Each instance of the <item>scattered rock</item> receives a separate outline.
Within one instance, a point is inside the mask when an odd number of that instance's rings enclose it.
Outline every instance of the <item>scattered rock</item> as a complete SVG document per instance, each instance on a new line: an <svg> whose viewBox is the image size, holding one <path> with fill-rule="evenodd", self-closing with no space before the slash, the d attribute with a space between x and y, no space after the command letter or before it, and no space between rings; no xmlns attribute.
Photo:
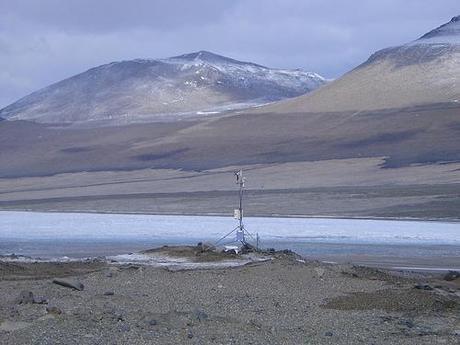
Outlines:
<svg viewBox="0 0 460 345"><path fill-rule="evenodd" d="M317 267L315 268L314 269L314 270L318 278L321 278L319 279L323 278L323 277L325 273L325 269Z"/></svg>
<svg viewBox="0 0 460 345"><path fill-rule="evenodd" d="M150 313L145 314L142 316L137 324L137 326L143 329L146 328L144 327L150 328L153 326L157 326L158 324L159 323L157 318L160 317L162 317L157 314L153 313L148 312Z"/></svg>
<svg viewBox="0 0 460 345"><path fill-rule="evenodd" d="M199 242L197 245L199 251L203 253L204 252L212 252L216 250L216 247L213 245L209 243L205 243Z"/></svg>
<svg viewBox="0 0 460 345"><path fill-rule="evenodd" d="M341 275L342 274L346 276L350 276L354 278L359 278L358 274L354 273L355 272L341 271Z"/></svg>
<svg viewBox="0 0 460 345"><path fill-rule="evenodd" d="M62 310L56 306L47 306L46 309L47 313L50 314L58 315L62 314Z"/></svg>
<svg viewBox="0 0 460 345"><path fill-rule="evenodd" d="M22 290L16 300L15 299L16 304L47 304L48 300L44 297L34 297L33 293L30 291Z"/></svg>
<svg viewBox="0 0 460 345"><path fill-rule="evenodd" d="M32 303L37 304L48 304L48 299L44 297L34 297L34 302Z"/></svg>
<svg viewBox="0 0 460 345"><path fill-rule="evenodd" d="M110 319L117 322L121 321L125 321L125 319L122 312L116 309L111 308L109 309L104 310L103 314L103 318Z"/></svg>
<svg viewBox="0 0 460 345"><path fill-rule="evenodd" d="M105 293L104 291L104 296L113 296L114 294L114 292L112 291L106 291Z"/></svg>
<svg viewBox="0 0 460 345"><path fill-rule="evenodd" d="M257 321L258 320L253 319L249 321L249 325L250 325L255 328L260 329L262 329L262 324Z"/></svg>
<svg viewBox="0 0 460 345"><path fill-rule="evenodd" d="M457 279L460 278L460 272L454 271L450 271L442 278L447 281L452 281Z"/></svg>
<svg viewBox="0 0 460 345"><path fill-rule="evenodd" d="M17 317L19 315L19 311L16 305L12 305L14 306L10 306L9 311L9 316L12 317Z"/></svg>
<svg viewBox="0 0 460 345"><path fill-rule="evenodd" d="M241 253L244 254L252 253L257 251L256 248L248 243L247 243L241 247Z"/></svg>
<svg viewBox="0 0 460 345"><path fill-rule="evenodd" d="M416 289L429 291L433 290L433 286L432 288L429 284L422 283L418 283L413 287Z"/></svg>
<svg viewBox="0 0 460 345"><path fill-rule="evenodd" d="M34 296L32 292L31 291L27 291L23 290L25 291L21 291L16 301L17 304L33 304L34 302Z"/></svg>
<svg viewBox="0 0 460 345"><path fill-rule="evenodd" d="M382 316L379 318L383 321L381 322L389 322L394 320L394 317L392 316Z"/></svg>
<svg viewBox="0 0 460 345"><path fill-rule="evenodd" d="M74 289L79 291L83 291L84 289L84 285L80 282L75 280L65 279L60 279L56 278L51 281L55 284L65 287Z"/></svg>
<svg viewBox="0 0 460 345"><path fill-rule="evenodd" d="M410 320L400 320L398 323L403 326L407 327L408 328L413 328L415 326L413 322Z"/></svg>
<svg viewBox="0 0 460 345"><path fill-rule="evenodd" d="M117 267L113 266L114 267L109 267L105 274L105 276L110 278L114 276L116 273L120 271L121 270Z"/></svg>
<svg viewBox="0 0 460 345"><path fill-rule="evenodd" d="M434 331L431 327L427 326L422 326L420 327L416 327L416 329L414 331L417 335L422 336L439 335L438 332Z"/></svg>
<svg viewBox="0 0 460 345"><path fill-rule="evenodd" d="M197 321L198 320L200 322L204 321L208 319L208 314L206 313L202 310L198 308L197 308L193 310L193 314Z"/></svg>
<svg viewBox="0 0 460 345"><path fill-rule="evenodd" d="M128 324L124 323L121 323L118 327L119 331L124 332L128 332L132 329L131 328Z"/></svg>

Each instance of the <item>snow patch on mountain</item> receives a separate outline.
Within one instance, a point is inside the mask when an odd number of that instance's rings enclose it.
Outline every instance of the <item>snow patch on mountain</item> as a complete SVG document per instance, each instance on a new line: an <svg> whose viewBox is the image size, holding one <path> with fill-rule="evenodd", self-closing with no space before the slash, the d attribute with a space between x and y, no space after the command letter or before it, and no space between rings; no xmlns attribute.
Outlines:
<svg viewBox="0 0 460 345"><path fill-rule="evenodd" d="M450 22L446 23L431 31L427 33L415 41L408 43L412 45L419 44L447 44L460 45L460 15L452 18Z"/></svg>
<svg viewBox="0 0 460 345"><path fill-rule="evenodd" d="M21 99L0 111L0 116L12 120L30 120L48 123L78 123L90 121L94 124L98 121L129 122L156 120L160 117L180 115L191 114L195 115L216 113L223 110L238 109L245 105L255 106L302 95L323 85L328 81L316 73L295 70L273 69L253 63L240 61L204 51L163 59L138 59L111 63L93 68L85 72L49 86Z"/></svg>

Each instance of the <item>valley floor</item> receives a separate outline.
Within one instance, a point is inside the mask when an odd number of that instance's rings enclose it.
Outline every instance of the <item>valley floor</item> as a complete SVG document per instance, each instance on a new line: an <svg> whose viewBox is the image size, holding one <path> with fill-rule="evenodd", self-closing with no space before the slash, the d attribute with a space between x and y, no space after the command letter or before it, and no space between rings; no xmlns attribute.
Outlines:
<svg viewBox="0 0 460 345"><path fill-rule="evenodd" d="M289 254L278 254L270 261L234 268L182 271L171 271L163 268L132 265L112 265L101 262L28 264L0 262L0 343L5 344L269 344L455 344L460 341L460 280L445 281L438 278L411 274L395 276L382 271L354 266L321 264L317 262L304 262ZM85 284L83 292L52 284L51 278L68 276ZM26 303L18 304L17 298L22 290L33 292L35 297L46 297L48 304ZM422 289L414 288L422 281Z"/></svg>
<svg viewBox="0 0 460 345"><path fill-rule="evenodd" d="M382 159L363 158L312 162L301 162L278 164L262 164L243 167L248 180L245 201L245 211L247 216L314 216L380 218L404 218L460 220L460 196L459 163L429 165L381 169ZM162 214L221 215L231 215L237 202L237 192L233 174L239 167L227 167L219 169L200 171L186 171L166 169L148 169L129 171L82 172L39 177L6 178L0 179L0 210L64 211Z"/></svg>

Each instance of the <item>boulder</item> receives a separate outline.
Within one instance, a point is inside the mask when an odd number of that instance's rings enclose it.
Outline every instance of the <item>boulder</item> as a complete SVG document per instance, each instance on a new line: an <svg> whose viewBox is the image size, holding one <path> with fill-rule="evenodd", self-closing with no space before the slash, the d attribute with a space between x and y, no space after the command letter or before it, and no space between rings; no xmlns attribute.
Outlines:
<svg viewBox="0 0 460 345"><path fill-rule="evenodd" d="M34 296L32 292L23 290L24 291L21 291L19 295L16 299L16 303L19 304L33 304L34 302Z"/></svg>
<svg viewBox="0 0 460 345"><path fill-rule="evenodd" d="M50 314L58 315L62 314L62 310L56 306L47 306L46 309L47 313Z"/></svg>
<svg viewBox="0 0 460 345"><path fill-rule="evenodd" d="M452 281L457 279L460 278L460 272L454 271L450 271L442 278L447 281Z"/></svg>
<svg viewBox="0 0 460 345"><path fill-rule="evenodd" d="M418 283L413 287L416 289L429 291L433 290L433 287L428 284L424 283Z"/></svg>
<svg viewBox="0 0 460 345"><path fill-rule="evenodd" d="M193 310L193 314L196 320L198 320L200 322L204 321L208 319L208 315L209 314L205 313L202 309L196 308Z"/></svg>
<svg viewBox="0 0 460 345"><path fill-rule="evenodd" d="M55 284L65 287L74 289L79 291L83 291L84 289L84 285L80 282L75 280L65 279L60 279L56 278L51 281Z"/></svg>
<svg viewBox="0 0 460 345"><path fill-rule="evenodd" d="M48 303L48 299L44 297L34 297L34 302L32 303L37 304L46 304Z"/></svg>

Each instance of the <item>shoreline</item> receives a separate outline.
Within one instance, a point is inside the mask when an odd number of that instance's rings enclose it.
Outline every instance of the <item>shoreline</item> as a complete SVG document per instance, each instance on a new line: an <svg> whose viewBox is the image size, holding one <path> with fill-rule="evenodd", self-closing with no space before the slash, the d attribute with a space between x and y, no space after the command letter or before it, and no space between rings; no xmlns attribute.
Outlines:
<svg viewBox="0 0 460 345"><path fill-rule="evenodd" d="M460 223L460 218L426 218L404 217L374 217L352 216L339 216L317 215L287 214L252 214L244 216L247 218L262 218L311 219L326 219L359 220L399 221L416 222L430 222L451 223L455 224ZM187 213L183 212L177 213L169 212L165 213L157 212L120 212L100 211L96 210L92 211L84 210L67 210L63 211L59 210L47 210L25 209L0 209L0 212L17 212L40 213L84 214L99 214L122 215L129 215L174 216L178 216L191 217L195 216L200 217L217 217L232 218L232 216L225 213Z"/></svg>
<svg viewBox="0 0 460 345"><path fill-rule="evenodd" d="M300 254L295 251L287 249L301 260L337 266L346 265L351 265L393 272L418 273L431 274L442 274L451 271L456 271L460 272L460 256L426 257L398 257L374 254L359 255L353 254L346 255L322 254L315 255L305 254ZM51 264L86 263L94 261L109 264L132 264L156 267L166 266L170 265L188 267L193 264L193 260L171 257L166 256L155 258L147 258L142 252L152 250L147 248L115 254L108 254L84 256L60 255L57 254L53 256L27 255L15 253L8 253L0 254L0 263L7 263L32 264L36 263ZM163 248L194 247L190 245L177 243L178 244L165 244L154 247L154 250L159 250ZM245 258L236 266L250 264L252 259ZM284 250L280 249L278 251L282 252Z"/></svg>

